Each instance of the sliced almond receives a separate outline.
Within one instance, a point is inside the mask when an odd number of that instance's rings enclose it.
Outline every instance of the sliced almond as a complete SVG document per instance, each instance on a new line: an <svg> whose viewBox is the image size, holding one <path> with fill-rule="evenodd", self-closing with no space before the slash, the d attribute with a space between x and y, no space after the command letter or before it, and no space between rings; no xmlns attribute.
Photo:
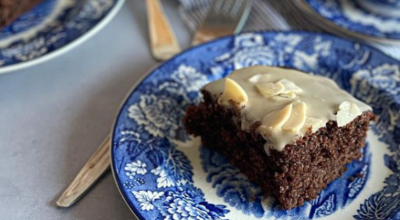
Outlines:
<svg viewBox="0 0 400 220"><path fill-rule="evenodd" d="M351 109L351 105L352 103L348 101L346 101L342 102L339 106L339 110L350 110Z"/></svg>
<svg viewBox="0 0 400 220"><path fill-rule="evenodd" d="M270 79L271 75L269 74L256 74L249 78L249 81L252 83L267 83L271 81Z"/></svg>
<svg viewBox="0 0 400 220"><path fill-rule="evenodd" d="M285 101L294 99L296 96L297 95L293 93L289 93L285 94L282 93L277 95L272 97L273 100L280 101Z"/></svg>
<svg viewBox="0 0 400 220"><path fill-rule="evenodd" d="M339 110L337 113L336 118L338 126L341 127L349 123L355 119L358 116L362 114L361 110L359 109L357 105L348 101L343 101L339 106Z"/></svg>
<svg viewBox="0 0 400 220"><path fill-rule="evenodd" d="M256 87L259 92L264 96L267 97L271 97L280 94L283 90L284 92L285 86L284 88L283 84L278 82L279 83L267 83L257 84Z"/></svg>
<svg viewBox="0 0 400 220"><path fill-rule="evenodd" d="M282 92L286 94L289 93L301 93L303 90L294 83L293 82L286 79L281 79L283 80L277 81L283 84L285 88L286 89Z"/></svg>
<svg viewBox="0 0 400 220"><path fill-rule="evenodd" d="M245 105L248 101L248 97L247 94L239 84L233 80L226 77L225 82L225 88L223 93L219 98L218 103L222 105L229 106L230 104L229 100L232 100L236 102L241 106Z"/></svg>
<svg viewBox="0 0 400 220"><path fill-rule="evenodd" d="M324 126L323 123L323 121L319 119L311 117L307 117L305 121L304 125L301 129L301 132L306 133L310 127L312 128L312 132L314 132L318 130L320 128Z"/></svg>
<svg viewBox="0 0 400 220"><path fill-rule="evenodd" d="M350 113L356 116L356 117L362 114L362 113L358 106L354 103L353 102L350 109Z"/></svg>
<svg viewBox="0 0 400 220"><path fill-rule="evenodd" d="M272 129L276 129L274 128L280 127L288 120L291 114L292 110L292 104L286 105L283 109L272 112L265 116L262 121L263 125L267 126L267 128Z"/></svg>
<svg viewBox="0 0 400 220"><path fill-rule="evenodd" d="M307 107L305 103L303 102L298 102L294 104L291 114L289 118L286 122L282 127L282 130L294 133L298 132L304 125L306 120L306 113Z"/></svg>

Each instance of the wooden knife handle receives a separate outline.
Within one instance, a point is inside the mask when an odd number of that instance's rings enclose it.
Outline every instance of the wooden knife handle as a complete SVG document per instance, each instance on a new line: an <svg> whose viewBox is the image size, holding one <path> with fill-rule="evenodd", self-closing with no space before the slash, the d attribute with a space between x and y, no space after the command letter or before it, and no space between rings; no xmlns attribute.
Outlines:
<svg viewBox="0 0 400 220"><path fill-rule="evenodd" d="M75 203L99 178L110 166L110 136L108 136L97 150L91 157L87 163L83 167L72 182L66 189L60 197L57 202L57 206L62 207L68 207Z"/></svg>
<svg viewBox="0 0 400 220"><path fill-rule="evenodd" d="M154 58L158 60L166 60L173 56L181 51L174 34L169 24L160 4L159 0L146 0L147 6L147 11L149 27L150 41L152 53Z"/></svg>

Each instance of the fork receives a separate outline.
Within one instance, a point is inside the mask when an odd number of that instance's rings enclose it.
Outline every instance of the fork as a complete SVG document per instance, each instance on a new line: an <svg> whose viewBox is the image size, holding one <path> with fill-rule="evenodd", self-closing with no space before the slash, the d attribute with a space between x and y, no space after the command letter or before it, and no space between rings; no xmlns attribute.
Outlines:
<svg viewBox="0 0 400 220"><path fill-rule="evenodd" d="M242 29L249 14L251 6L251 0L215 0L212 5L205 19L202 24L197 30L195 34L194 38L192 42L192 46L214 39L218 37L226 36L232 34L237 34Z"/></svg>

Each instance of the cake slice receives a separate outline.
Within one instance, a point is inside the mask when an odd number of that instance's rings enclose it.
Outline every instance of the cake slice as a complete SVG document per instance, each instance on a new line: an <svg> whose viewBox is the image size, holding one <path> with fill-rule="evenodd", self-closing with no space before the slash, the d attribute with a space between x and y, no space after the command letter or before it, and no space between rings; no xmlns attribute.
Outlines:
<svg viewBox="0 0 400 220"><path fill-rule="evenodd" d="M45 1L43 0L0 0L0 30L11 23L22 14L30 10L35 6L41 2Z"/></svg>
<svg viewBox="0 0 400 220"><path fill-rule="evenodd" d="M225 78L210 83L202 88L204 101L197 106L190 106L183 120L188 133L197 136L201 137L203 145L209 149L218 151L252 181L261 187L265 195L274 197L283 209L291 209L317 197L320 192L331 182L342 175L346 169L346 164L362 157L361 148L365 146L366 134L370 123L375 117L370 107L339 88L334 81L323 77L308 74L294 70L274 67L255 66L234 71Z"/></svg>

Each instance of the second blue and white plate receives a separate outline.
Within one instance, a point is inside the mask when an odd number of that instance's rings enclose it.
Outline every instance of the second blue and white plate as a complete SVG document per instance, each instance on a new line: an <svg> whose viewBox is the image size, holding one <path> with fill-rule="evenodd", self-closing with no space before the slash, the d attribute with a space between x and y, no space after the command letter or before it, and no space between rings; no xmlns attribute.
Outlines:
<svg viewBox="0 0 400 220"><path fill-rule="evenodd" d="M304 6L312 13L321 18L320 21L333 28L337 27L341 29L337 30L350 35L367 40L373 40L385 43L400 43L400 17L389 17L370 12L358 4L358 2L354 0L301 0Z"/></svg>
<svg viewBox="0 0 400 220"><path fill-rule="evenodd" d="M125 0L46 0L37 6L32 10L22 15L10 25L2 30L0 34L0 73L7 72L31 66L48 60L66 52L89 38L107 24L120 8L123 4Z"/></svg>
<svg viewBox="0 0 400 220"><path fill-rule="evenodd" d="M400 63L393 59L370 47L331 36L304 32L257 32L223 38L191 49L164 63L150 72L133 90L124 102L118 115L112 134L112 169L117 185L129 207L139 219L284 219L314 219L318 218L335 219L399 219L400 213ZM292 210L282 210L273 199L263 197L260 188L254 185L222 156L200 145L200 141L187 135L182 124L182 118L188 105L199 103L201 99L199 89L208 82L224 77L233 70L254 65L267 65L288 67L331 78L347 91L372 106L378 118L368 134L367 144L363 151L365 157L347 166L347 172L321 192L318 198ZM355 180L350 179L357 174L361 174Z"/></svg>

